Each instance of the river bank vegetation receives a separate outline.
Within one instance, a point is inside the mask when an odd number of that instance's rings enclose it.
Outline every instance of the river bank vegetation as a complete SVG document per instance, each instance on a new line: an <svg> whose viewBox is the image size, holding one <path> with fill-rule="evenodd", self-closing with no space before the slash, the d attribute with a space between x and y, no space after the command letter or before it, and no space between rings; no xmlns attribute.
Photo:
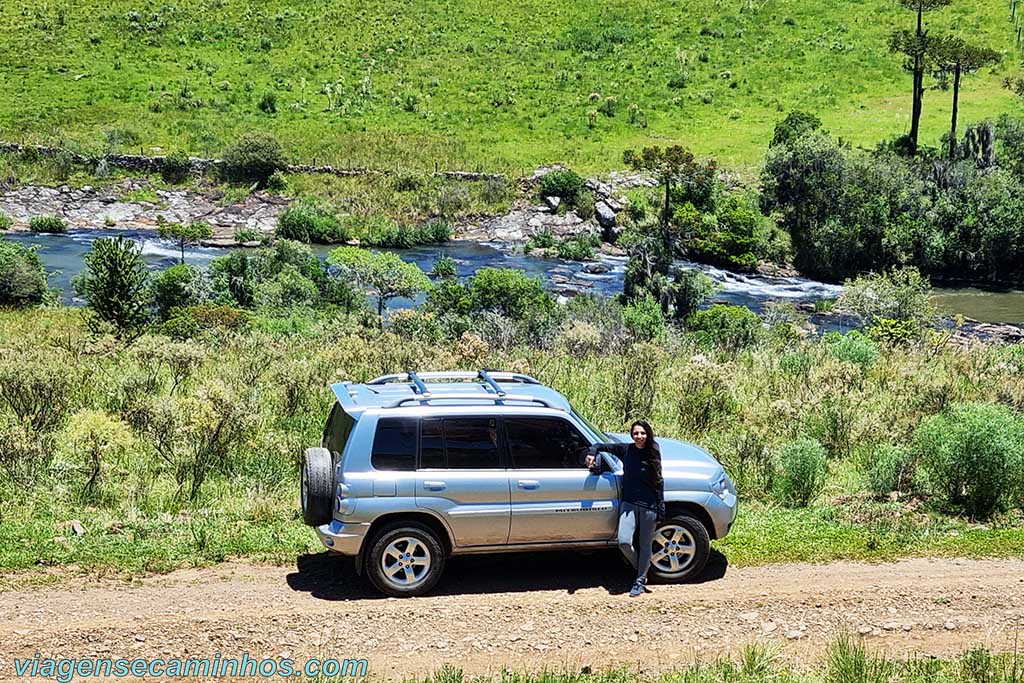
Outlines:
<svg viewBox="0 0 1024 683"><path fill-rule="evenodd" d="M911 272L852 282L842 303L869 321L868 333L808 335L798 312L783 305L762 320L743 307L711 306L673 324L649 295L629 303L581 297L559 306L541 285L516 271L483 268L465 282L451 276L450 264L438 263L432 283L418 268L346 246L324 264L299 244L282 241L253 255L237 252L213 262L209 275L178 265L150 281L131 241L99 240L79 285L90 306L84 309L38 306L0 313L0 567L11 570L55 564L102 570L158 570L243 556L283 561L320 549L297 515L297 467L303 447L318 443L331 398L328 384L406 370L493 367L526 372L555 387L604 430L619 431L637 416L649 417L662 435L695 441L719 457L737 481L744 507L734 532L716 546L737 564L846 558L889 558L905 554L1018 555L1023 552L1024 356L1020 346L952 346L947 333L930 330L926 284ZM408 294L427 289L422 307L387 313L387 297ZM353 279L374 292L373 308Z"/></svg>

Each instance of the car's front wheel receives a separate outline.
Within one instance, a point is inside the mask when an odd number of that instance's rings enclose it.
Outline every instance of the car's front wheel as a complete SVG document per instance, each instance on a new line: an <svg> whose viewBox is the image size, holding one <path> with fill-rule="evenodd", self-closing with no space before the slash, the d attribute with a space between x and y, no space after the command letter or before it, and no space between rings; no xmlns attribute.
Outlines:
<svg viewBox="0 0 1024 683"><path fill-rule="evenodd" d="M366 571L373 585L384 594L394 597L409 597L421 595L429 591L441 577L446 561L445 548L430 527L414 522L406 522L387 527L376 536L366 558Z"/></svg>
<svg viewBox="0 0 1024 683"><path fill-rule="evenodd" d="M710 555L710 540L707 530L701 522L690 515L679 514L661 523L655 531L653 542L651 565L649 572L652 577L662 582L684 582L693 580L703 572Z"/></svg>

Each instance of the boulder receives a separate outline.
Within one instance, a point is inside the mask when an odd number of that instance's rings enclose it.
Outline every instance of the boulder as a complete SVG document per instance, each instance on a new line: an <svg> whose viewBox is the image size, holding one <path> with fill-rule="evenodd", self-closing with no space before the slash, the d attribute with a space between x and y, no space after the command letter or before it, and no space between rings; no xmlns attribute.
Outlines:
<svg viewBox="0 0 1024 683"><path fill-rule="evenodd" d="M598 222L603 228L608 229L615 227L616 223L616 214L608 204L602 201L596 204L595 209L595 214Z"/></svg>
<svg viewBox="0 0 1024 683"><path fill-rule="evenodd" d="M561 204L561 198L556 196L548 196L543 198L543 200L551 212L556 212Z"/></svg>

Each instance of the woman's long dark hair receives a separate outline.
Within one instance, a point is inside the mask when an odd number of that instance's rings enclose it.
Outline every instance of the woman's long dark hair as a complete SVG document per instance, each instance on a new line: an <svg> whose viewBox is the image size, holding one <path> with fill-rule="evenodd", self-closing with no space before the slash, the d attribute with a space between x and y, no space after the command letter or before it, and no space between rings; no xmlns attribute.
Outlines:
<svg viewBox="0 0 1024 683"><path fill-rule="evenodd" d="M660 447L655 439L655 435L653 430L649 423L645 420L635 420L630 427L630 436L635 426L640 426L645 430L647 437L644 450L646 455L648 455L652 452L656 452L660 457Z"/></svg>

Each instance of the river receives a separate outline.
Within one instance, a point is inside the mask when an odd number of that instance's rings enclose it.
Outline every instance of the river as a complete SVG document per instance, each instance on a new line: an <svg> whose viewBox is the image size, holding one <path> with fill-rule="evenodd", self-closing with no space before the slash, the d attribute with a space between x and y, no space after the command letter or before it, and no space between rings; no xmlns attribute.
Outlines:
<svg viewBox="0 0 1024 683"><path fill-rule="evenodd" d="M625 258L602 256L600 262L609 268L608 272L596 274L584 272L584 264L557 260L547 260L515 252L506 245L457 241L396 251L405 260L415 263L428 272L441 255L455 258L460 276L465 277L486 266L519 269L532 276L540 276L554 293L565 295L583 291L608 296L621 292L625 266ZM5 235L4 239L37 247L39 256L49 274L50 286L59 290L65 303L75 305L83 303L74 296L70 280L83 269L83 258L97 238L124 235L140 243L145 261L155 271L174 265L179 260L179 251L171 241L159 239L152 231L86 230L60 235L17 232ZM719 286L714 301L745 305L757 311L774 300L798 303L837 298L843 287L797 277L776 277L738 273L692 262L679 262L681 266L701 270ZM1024 292L1012 290L991 292L975 288L937 288L935 301L948 314L961 314L983 322L1024 324ZM202 268L208 266L211 260L226 253L225 248L205 247L186 247L185 262ZM417 304L418 300L397 300L391 305L405 307ZM313 250L325 258L332 248L317 246Z"/></svg>

